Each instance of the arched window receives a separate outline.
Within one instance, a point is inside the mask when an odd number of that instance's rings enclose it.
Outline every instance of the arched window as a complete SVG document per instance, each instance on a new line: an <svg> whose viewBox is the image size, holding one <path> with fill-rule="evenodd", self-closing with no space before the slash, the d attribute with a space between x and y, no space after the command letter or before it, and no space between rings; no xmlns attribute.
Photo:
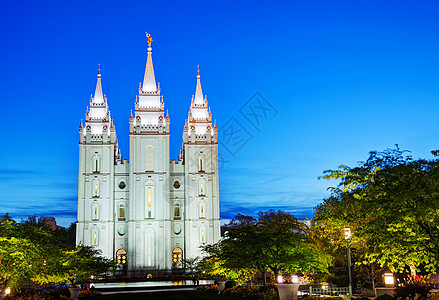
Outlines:
<svg viewBox="0 0 439 300"><path fill-rule="evenodd" d="M154 251L155 247L154 242L154 231L150 229L146 232L145 239L145 265L149 267L155 266L154 265L155 261L154 260Z"/></svg>
<svg viewBox="0 0 439 300"><path fill-rule="evenodd" d="M205 196L206 194L205 185L205 181L206 180L203 179L199 180L198 185L198 192L199 196Z"/></svg>
<svg viewBox="0 0 439 300"><path fill-rule="evenodd" d="M154 148L151 146L147 146L146 149L146 156L145 154L146 162L146 171L154 171Z"/></svg>
<svg viewBox="0 0 439 300"><path fill-rule="evenodd" d="M178 247L174 249L173 248L172 255L173 268L176 268L181 267L181 262L183 258L183 252L181 248Z"/></svg>
<svg viewBox="0 0 439 300"><path fill-rule="evenodd" d="M124 204L120 204L119 207L119 215L118 220L120 221L124 221L126 220L125 211L125 206Z"/></svg>
<svg viewBox="0 0 439 300"><path fill-rule="evenodd" d="M94 205L93 203L92 210L92 220L99 220L99 206L96 202Z"/></svg>
<svg viewBox="0 0 439 300"><path fill-rule="evenodd" d="M100 184L98 180L94 180L92 183L92 196L96 198L98 198L100 194Z"/></svg>
<svg viewBox="0 0 439 300"><path fill-rule="evenodd" d="M99 156L98 155L94 155L92 158L92 167L93 173L99 173L101 170L101 161Z"/></svg>
<svg viewBox="0 0 439 300"><path fill-rule="evenodd" d="M116 257L117 263L119 268L126 268L127 264L127 253L125 249L118 249L116 253Z"/></svg>
<svg viewBox="0 0 439 300"><path fill-rule="evenodd" d="M205 202L201 201L200 203L199 210L199 218L204 218L202 219L206 218L206 211Z"/></svg>
<svg viewBox="0 0 439 300"><path fill-rule="evenodd" d="M154 186L150 185L148 185L146 186L145 195L145 208L146 206L145 214L145 218L154 218Z"/></svg>
<svg viewBox="0 0 439 300"><path fill-rule="evenodd" d="M174 219L178 220L181 219L180 203L179 205L179 203L175 203L174 206Z"/></svg>
<svg viewBox="0 0 439 300"><path fill-rule="evenodd" d="M200 243L204 244L205 242L206 244L206 236L205 227L203 226L201 227L200 228Z"/></svg>
<svg viewBox="0 0 439 300"><path fill-rule="evenodd" d="M92 231L92 237L91 235L92 243L90 243L94 246L100 245L99 244L99 233L97 228L94 228Z"/></svg>

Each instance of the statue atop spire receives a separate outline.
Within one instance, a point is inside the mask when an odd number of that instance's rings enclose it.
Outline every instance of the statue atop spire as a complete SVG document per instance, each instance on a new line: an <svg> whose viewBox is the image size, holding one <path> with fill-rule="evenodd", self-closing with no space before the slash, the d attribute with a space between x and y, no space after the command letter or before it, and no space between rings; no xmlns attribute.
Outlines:
<svg viewBox="0 0 439 300"><path fill-rule="evenodd" d="M152 54L151 56L152 51L151 44L152 40L151 35L146 32L145 33L148 39L148 51L147 60L144 77L142 88L143 93L144 92L157 92L157 88L155 78L153 67L152 58Z"/></svg>
<svg viewBox="0 0 439 300"><path fill-rule="evenodd" d="M152 39L151 35L149 33L145 32L146 36L148 39L148 47L151 47L151 44L153 40Z"/></svg>

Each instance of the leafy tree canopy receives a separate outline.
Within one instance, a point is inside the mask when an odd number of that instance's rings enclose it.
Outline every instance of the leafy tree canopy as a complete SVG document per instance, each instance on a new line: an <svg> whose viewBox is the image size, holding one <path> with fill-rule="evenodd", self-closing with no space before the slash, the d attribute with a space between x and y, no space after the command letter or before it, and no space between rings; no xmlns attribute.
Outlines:
<svg viewBox="0 0 439 300"><path fill-rule="evenodd" d="M291 214L283 211L270 210L266 212L259 212L257 219L239 214L225 227L227 231L223 240L214 245L205 246L203 250L207 255L203 261L209 263L211 274L228 276L232 273L236 276L243 276L247 274L254 274L258 271L264 274L269 268L276 276L282 272L294 273L298 272L309 273L326 271L331 262L331 257L318 250L309 235L309 228L306 222L298 219Z"/></svg>
<svg viewBox="0 0 439 300"><path fill-rule="evenodd" d="M397 148L379 152L371 152L366 162L360 162L358 167L351 168L343 165L337 170L327 170L321 178L341 180L339 185L331 189L332 193L322 204L316 207L313 225L320 236L326 236L326 246L332 245L335 249L344 245L343 236L343 227L349 226L353 231L352 246L362 250L360 262L367 264L376 263L383 267L387 267L394 271L402 271L407 268L418 269L421 265L428 271L432 272L436 271L439 264L439 168L438 151L433 151L434 158L429 160L425 159L414 160L407 152Z"/></svg>

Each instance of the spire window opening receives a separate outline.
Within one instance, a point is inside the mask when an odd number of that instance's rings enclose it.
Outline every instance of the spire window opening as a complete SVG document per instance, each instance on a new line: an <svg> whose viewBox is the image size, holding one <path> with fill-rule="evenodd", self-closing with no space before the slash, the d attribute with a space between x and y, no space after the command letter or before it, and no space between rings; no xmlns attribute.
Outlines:
<svg viewBox="0 0 439 300"><path fill-rule="evenodd" d="M200 243L204 244L205 242L206 244L206 235L204 226L200 228Z"/></svg>
<svg viewBox="0 0 439 300"><path fill-rule="evenodd" d="M198 184L198 195L200 196L204 196L206 195L205 186L205 181L202 179L201 179Z"/></svg>
<svg viewBox="0 0 439 300"><path fill-rule="evenodd" d="M203 158L200 157L199 159L199 163L198 168L199 166L198 170L199 168L199 172L204 172L203 167Z"/></svg>
<svg viewBox="0 0 439 300"><path fill-rule="evenodd" d="M145 241L145 265L150 267L155 265L155 261L154 256L155 258L154 251L155 246L154 239L154 231L152 231L151 229L146 232Z"/></svg>
<svg viewBox="0 0 439 300"><path fill-rule="evenodd" d="M180 204L176 203L174 206L174 218L175 220L179 220L181 219Z"/></svg>
<svg viewBox="0 0 439 300"><path fill-rule="evenodd" d="M100 185L99 181L95 180L94 182L93 180L92 187L92 197L95 198L99 198L100 194Z"/></svg>
<svg viewBox="0 0 439 300"><path fill-rule="evenodd" d="M92 169L93 173L100 173L101 171L101 161L99 156L95 155L94 157L93 155L92 162Z"/></svg>
<svg viewBox="0 0 439 300"><path fill-rule="evenodd" d="M145 153L146 163L146 171L154 171L154 149L152 146L148 146L146 149L146 155Z"/></svg>
<svg viewBox="0 0 439 300"><path fill-rule="evenodd" d="M98 204L94 204L92 208L92 220L95 221L99 220L99 208Z"/></svg>
<svg viewBox="0 0 439 300"><path fill-rule="evenodd" d="M145 202L146 209L145 214L145 218L154 218L154 195L154 187L152 186L147 186L146 189L146 204Z"/></svg>
<svg viewBox="0 0 439 300"><path fill-rule="evenodd" d="M99 244L99 235L98 230L96 227L94 230L93 228L92 235L92 245L94 246L98 246Z"/></svg>
<svg viewBox="0 0 439 300"><path fill-rule="evenodd" d="M199 218L202 219L206 218L206 211L205 204L204 202L200 202L199 211Z"/></svg>
<svg viewBox="0 0 439 300"><path fill-rule="evenodd" d="M126 220L125 213L125 206L124 204L120 204L119 207L119 215L118 220L120 221L124 221Z"/></svg>

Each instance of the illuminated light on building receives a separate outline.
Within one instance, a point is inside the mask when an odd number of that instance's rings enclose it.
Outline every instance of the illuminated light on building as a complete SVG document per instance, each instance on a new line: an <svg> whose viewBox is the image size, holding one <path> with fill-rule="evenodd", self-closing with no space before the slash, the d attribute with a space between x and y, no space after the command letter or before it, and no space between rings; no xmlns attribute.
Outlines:
<svg viewBox="0 0 439 300"><path fill-rule="evenodd" d="M283 277L282 275L278 275L277 278L277 282L279 283L283 283L284 282Z"/></svg>

